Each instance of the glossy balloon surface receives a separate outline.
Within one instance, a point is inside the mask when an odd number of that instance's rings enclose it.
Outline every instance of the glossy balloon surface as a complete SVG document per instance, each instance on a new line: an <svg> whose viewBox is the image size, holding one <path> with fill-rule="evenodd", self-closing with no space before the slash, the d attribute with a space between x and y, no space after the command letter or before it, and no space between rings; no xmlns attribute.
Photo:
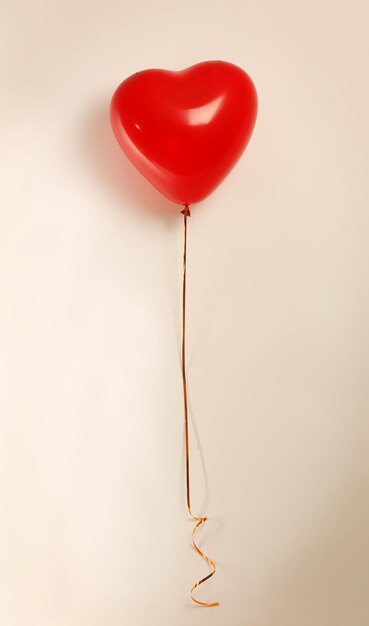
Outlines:
<svg viewBox="0 0 369 626"><path fill-rule="evenodd" d="M116 90L111 103L111 121L114 133L122 149L140 172L163 194L171 200L180 204L191 204L201 201L213 191L230 171L243 152L253 131L257 112L257 95L252 80L241 68L223 61L210 61L198 64L179 72L155 69L141 71L127 78Z"/></svg>

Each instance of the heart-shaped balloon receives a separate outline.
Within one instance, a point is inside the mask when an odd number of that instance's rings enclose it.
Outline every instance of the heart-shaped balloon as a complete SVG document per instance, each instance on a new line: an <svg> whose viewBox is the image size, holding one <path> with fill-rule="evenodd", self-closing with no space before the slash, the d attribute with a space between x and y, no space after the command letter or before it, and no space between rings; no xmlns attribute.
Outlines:
<svg viewBox="0 0 369 626"><path fill-rule="evenodd" d="M181 71L173 71L153 69L139 72L126 79L117 89L113 96L111 104L111 122L116 137L121 147L133 164L161 193L174 202L185 205L201 201L213 191L230 171L243 152L252 134L257 112L257 94L252 81L245 71L233 64L221 61L207 61Z"/></svg>

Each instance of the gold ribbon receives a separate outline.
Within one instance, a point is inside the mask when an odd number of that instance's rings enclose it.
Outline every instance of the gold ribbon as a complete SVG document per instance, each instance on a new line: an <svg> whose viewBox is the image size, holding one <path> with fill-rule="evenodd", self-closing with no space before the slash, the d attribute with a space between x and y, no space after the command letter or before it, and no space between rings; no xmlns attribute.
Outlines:
<svg viewBox="0 0 369 626"><path fill-rule="evenodd" d="M186 321L186 273L187 251L187 219L191 214L188 205L185 205L184 210L180 212L184 215L184 238L183 261L183 277L182 300L182 352L181 356L183 388L184 406L185 438L186 474L186 489L187 509L190 516L196 523L192 531L192 542L193 546L197 552L206 562L211 567L211 572L193 585L190 591L191 599L197 604L206 607L218 606L220 602L206 602L198 600L193 595L194 590L213 576L216 571L215 563L208 556L202 552L196 543L195 539L195 535L198 528L207 521L207 517L198 517L194 515L191 510L190 497L190 468L189 435L188 402L187 396L186 357L185 347L186 345L185 339Z"/></svg>

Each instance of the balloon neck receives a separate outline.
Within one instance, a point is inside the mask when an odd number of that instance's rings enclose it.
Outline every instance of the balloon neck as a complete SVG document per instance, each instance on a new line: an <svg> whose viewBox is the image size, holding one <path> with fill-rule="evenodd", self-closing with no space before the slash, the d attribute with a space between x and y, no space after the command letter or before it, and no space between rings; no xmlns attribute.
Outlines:
<svg viewBox="0 0 369 626"><path fill-rule="evenodd" d="M181 215L182 214L187 217L191 216L191 213L188 205L185 205L184 209L181 211Z"/></svg>

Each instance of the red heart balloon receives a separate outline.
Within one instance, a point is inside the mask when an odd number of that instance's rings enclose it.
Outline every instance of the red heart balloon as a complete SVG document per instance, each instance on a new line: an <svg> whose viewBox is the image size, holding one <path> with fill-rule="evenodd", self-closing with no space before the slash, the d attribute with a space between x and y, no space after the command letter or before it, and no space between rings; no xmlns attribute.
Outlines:
<svg viewBox="0 0 369 626"><path fill-rule="evenodd" d="M122 149L140 172L163 194L174 202L186 205L201 201L213 191L229 172L243 152L252 134L257 112L257 95L252 80L242 69L230 63L221 61L210 61L197 64L187 69L178 72L154 69L139 72L126 79L117 89L113 96L111 104L111 121L114 133Z"/></svg>

